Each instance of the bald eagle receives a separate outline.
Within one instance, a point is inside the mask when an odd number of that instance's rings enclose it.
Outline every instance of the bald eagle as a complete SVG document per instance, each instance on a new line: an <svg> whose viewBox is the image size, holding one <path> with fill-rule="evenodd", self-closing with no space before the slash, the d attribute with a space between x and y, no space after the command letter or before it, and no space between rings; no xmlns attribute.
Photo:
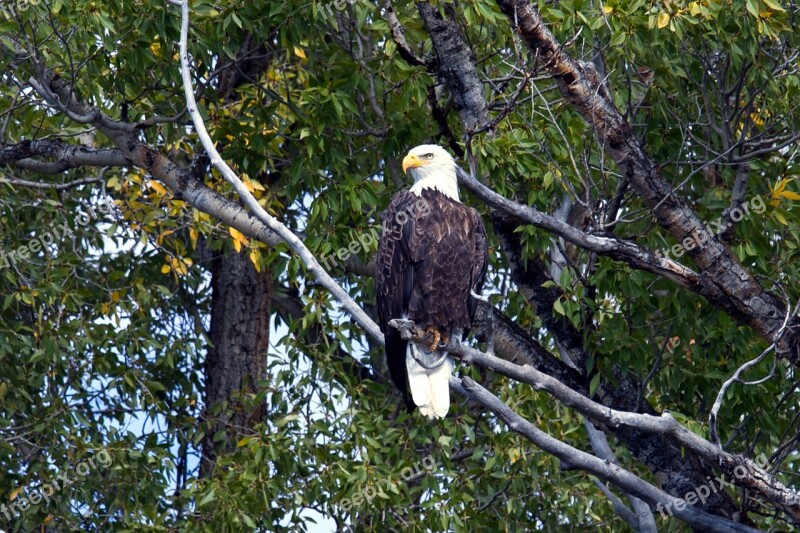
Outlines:
<svg viewBox="0 0 800 533"><path fill-rule="evenodd" d="M385 335L385 351L391 378L401 392L410 412L416 406L424 416L443 418L448 411L450 403L448 382L453 368L452 361L443 350L451 338L461 341L474 317L476 303L470 292L480 293L486 272L488 253L486 233L481 217L476 210L461 203L458 192L456 163L448 152L436 145L421 145L411 150L402 162L403 170L414 178L413 186L396 194L389 205L379 241L376 282L378 311L382 330ZM424 344L404 341L396 329L388 325L389 321L397 318L409 319L427 333Z"/></svg>

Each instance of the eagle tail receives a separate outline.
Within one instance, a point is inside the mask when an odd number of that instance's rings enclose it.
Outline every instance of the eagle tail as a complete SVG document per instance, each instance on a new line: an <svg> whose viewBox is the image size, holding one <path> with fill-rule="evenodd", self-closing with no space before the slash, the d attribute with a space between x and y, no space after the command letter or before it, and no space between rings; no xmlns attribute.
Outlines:
<svg viewBox="0 0 800 533"><path fill-rule="evenodd" d="M452 374L453 366L452 358L448 357L436 368L428 369L418 363L418 359L424 361L430 358L430 354L424 354L420 345L414 342L409 342L407 347L406 362L409 388L414 402L422 414L430 418L444 418L449 410L450 402L449 379Z"/></svg>

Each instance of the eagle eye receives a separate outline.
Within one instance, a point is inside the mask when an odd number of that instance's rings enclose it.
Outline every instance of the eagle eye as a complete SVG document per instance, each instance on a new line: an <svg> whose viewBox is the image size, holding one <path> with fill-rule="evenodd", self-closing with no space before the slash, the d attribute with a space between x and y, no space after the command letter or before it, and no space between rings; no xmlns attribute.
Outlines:
<svg viewBox="0 0 800 533"><path fill-rule="evenodd" d="M434 155L431 153L427 153L429 154L424 154L423 157L428 160L429 160L433 159Z"/></svg>

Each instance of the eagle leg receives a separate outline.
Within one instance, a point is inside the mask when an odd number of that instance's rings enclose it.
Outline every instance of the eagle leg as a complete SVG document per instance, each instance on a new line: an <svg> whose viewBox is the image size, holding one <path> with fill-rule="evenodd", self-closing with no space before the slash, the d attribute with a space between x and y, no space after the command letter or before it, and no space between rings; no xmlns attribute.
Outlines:
<svg viewBox="0 0 800 533"><path fill-rule="evenodd" d="M441 333L434 327L430 326L422 330L427 334L423 337L423 341L427 339L431 336L433 336L433 340L430 345L430 351L434 351L438 349L441 337Z"/></svg>

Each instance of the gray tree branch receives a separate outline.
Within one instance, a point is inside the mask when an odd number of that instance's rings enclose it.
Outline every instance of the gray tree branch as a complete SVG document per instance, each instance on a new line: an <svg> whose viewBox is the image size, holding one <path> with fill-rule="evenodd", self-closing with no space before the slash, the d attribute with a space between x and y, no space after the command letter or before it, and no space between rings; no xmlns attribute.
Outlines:
<svg viewBox="0 0 800 533"><path fill-rule="evenodd" d="M662 491L630 472L612 463L600 459L560 441L545 433L523 418L486 389L468 377L461 379L452 376L449 383L453 389L492 411L513 430L526 438L543 450L571 465L592 474L615 485L627 493L632 494L654 507L660 504L675 509L674 514L691 525L704 531L721 532L754 532L758 530L706 512L693 506L676 505L680 500Z"/></svg>
<svg viewBox="0 0 800 533"><path fill-rule="evenodd" d="M594 422L610 428L627 427L651 434L662 435L675 444L692 451L729 476L735 484L758 492L777 507L783 510L800 525L800 495L784 485L750 459L730 454L681 425L668 412L657 416L615 410L594 401L530 366L521 366L461 344L448 345L447 351L460 357L464 364L476 363L517 381L527 383L537 390L544 390L566 406L576 410ZM391 320L390 325L398 329L404 338L422 342L425 336L412 322L405 320ZM740 476L736 474L737 467L743 467L748 475Z"/></svg>

